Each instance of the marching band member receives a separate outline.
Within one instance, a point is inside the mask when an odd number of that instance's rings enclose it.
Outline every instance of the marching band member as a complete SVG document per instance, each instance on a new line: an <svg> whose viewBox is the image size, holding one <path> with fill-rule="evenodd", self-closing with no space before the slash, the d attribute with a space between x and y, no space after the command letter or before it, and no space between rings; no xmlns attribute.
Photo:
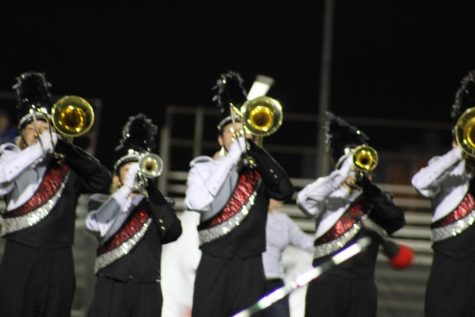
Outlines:
<svg viewBox="0 0 475 317"><path fill-rule="evenodd" d="M151 317L161 316L162 300L160 281L161 245L176 240L181 234L181 225L172 206L158 189L151 178L145 178L144 172L160 174L161 161L158 157L152 158L150 167L142 166L142 158L153 151L157 128L150 119L141 114L129 118L122 132L122 139L116 150L117 159L114 166L114 181L118 188L111 196L99 195L92 195L90 201L90 212L86 220L86 228L97 234L99 241L95 269L97 278L94 297L90 310L90 316L106 317L126 316Z"/></svg>
<svg viewBox="0 0 475 317"><path fill-rule="evenodd" d="M321 177L298 193L297 203L300 209L316 220L316 234L313 265L318 266L335 254L363 236L370 236L373 242L366 250L338 266L332 268L319 278L312 281L308 286L306 298L306 316L376 316L377 304L377 291L374 279L374 273L380 238L376 233L365 228L362 221L366 215L390 234L402 227L405 223L403 210L394 205L390 197L371 182L369 172L362 175L356 171L352 151L356 146L366 144L369 138L362 132L331 113L327 113L329 121L327 129L327 144L337 168L327 176Z"/></svg>
<svg viewBox="0 0 475 317"><path fill-rule="evenodd" d="M242 122L232 120L229 103L238 106L246 100L246 93L242 86L242 80L238 73L228 72L219 78L215 87L217 92L213 99L221 110L221 120L218 125L218 142L223 149L216 159L205 156L199 156L190 163L191 167L188 177L185 204L187 210L199 212L202 217L198 229L202 255L196 276L192 312L193 317L228 316L254 303L264 294L265 282L262 260L262 254L265 250L265 230L269 198L280 200L288 199L293 192L293 187L286 173L272 157L262 148L249 139L245 140L238 132L242 130ZM243 164L243 152L248 154L255 161L255 165Z"/></svg>
<svg viewBox="0 0 475 317"><path fill-rule="evenodd" d="M110 173L93 157L78 147L62 141L50 124L49 111L52 104L49 89L50 85L42 73L28 72L17 77L14 87L18 96L19 129L20 133L17 144L7 143L0 146L0 194L4 197L7 208L2 215L3 221L2 235L6 241L5 250L0 268L0 313L1 317L14 316L69 316L75 288L74 266L71 247L72 247L75 228L75 212L79 195L83 193L107 192L111 180Z"/></svg>
<svg viewBox="0 0 475 317"><path fill-rule="evenodd" d="M443 155L432 158L427 165L415 174L412 179L412 184L421 195L431 199L433 210L431 227L433 244L433 260L426 291L425 316L473 316L475 312L475 304L471 298L475 290L475 229L473 225L475 218L475 206L473 176L473 168L474 158L464 153L461 146L454 140L451 150ZM467 108L475 106L475 71L471 70L462 80L456 95L451 115L455 122L462 114ZM460 126L462 131L470 127ZM458 134L456 126L454 133Z"/></svg>

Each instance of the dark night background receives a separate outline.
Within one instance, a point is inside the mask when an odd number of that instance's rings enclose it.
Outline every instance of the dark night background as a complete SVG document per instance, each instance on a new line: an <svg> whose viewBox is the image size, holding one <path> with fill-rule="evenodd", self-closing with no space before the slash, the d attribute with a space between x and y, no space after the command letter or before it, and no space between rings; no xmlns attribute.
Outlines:
<svg viewBox="0 0 475 317"><path fill-rule="evenodd" d="M220 73L232 70L240 72L248 89L257 74L270 75L276 82L268 94L284 104L284 125L276 134L264 142L265 146L287 171L297 189L318 175L317 144L316 119L319 104L324 1L266 1L196 1L192 3L156 1L149 5L140 5L138 1L128 4L98 0L94 5L77 2L66 4L39 2L28 5L2 2L0 13L0 109L4 106L1 92L10 91L16 75L29 70L45 72L48 80L53 84L52 93L57 96L72 94L89 98L99 98L103 101L96 154L105 165L112 166L113 152L127 118L140 111L153 118L160 128L165 125L165 111L168 105L213 107L211 89ZM432 257L430 226L430 203L417 196L410 184L411 177L431 156L448 151L453 123L449 115L455 92L463 76L475 66L475 1L353 0L335 0L330 109L368 133L381 158L373 180L395 195L398 205L407 210L408 229L395 238L415 248L417 255L415 264L408 273L392 270L382 261L376 272L379 296L380 316L423 316L425 287ZM92 296L95 238L82 228L87 210L83 200L83 211L79 209L74 251L78 280L74 306L75 316L85 316ZM166 194L180 202L185 190L186 170L192 157L190 147L184 150L178 142L169 142L179 150L167 161L178 176L158 179L166 181ZM178 138L191 138L193 119L173 121ZM304 219L293 202L289 202L289 215L308 231L314 227L313 220ZM216 122L204 121L209 134L214 134ZM303 114L301 122L290 121L288 113ZM286 145L291 154L277 151L279 145ZM307 262L303 256L292 256L293 261ZM206 150L214 152L214 139L207 138L212 141Z"/></svg>
<svg viewBox="0 0 475 317"><path fill-rule="evenodd" d="M281 100L287 112L316 114L318 105L323 15L323 4L319 2L280 2L275 1L245 2L227 2L198 1L193 4L165 3L144 6L137 4L56 5L40 3L11 7L4 4L0 14L0 90L10 91L15 75L28 70L44 71L53 86L52 92L57 95L71 94L101 98L104 103L97 156L110 166L110 154L117 141L122 126L129 115L142 111L162 126L164 110L167 104L212 107L210 89L220 73L232 69L241 73L249 87L257 73L270 75L277 81L268 94ZM331 93L331 110L342 116L449 122L449 110L458 83L468 70L475 67L475 42L473 37L475 6L473 2L447 1L337 1L335 9ZM313 137L316 132L308 131Z"/></svg>

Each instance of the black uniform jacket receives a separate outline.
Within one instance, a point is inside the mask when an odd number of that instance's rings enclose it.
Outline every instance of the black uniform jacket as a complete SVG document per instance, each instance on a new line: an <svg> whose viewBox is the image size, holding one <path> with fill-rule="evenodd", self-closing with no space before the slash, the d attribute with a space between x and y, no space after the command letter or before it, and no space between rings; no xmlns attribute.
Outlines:
<svg viewBox="0 0 475 317"><path fill-rule="evenodd" d="M80 194L101 193L108 193L111 182L111 176L109 171L95 158L77 146L59 140L55 150L65 155L64 162L57 164L67 164L70 168L70 174L62 194L58 201L47 216L35 225L19 231L11 233L5 236L5 239L33 247L38 248L42 247L55 248L69 247L73 244L75 227L75 223L77 202Z"/></svg>
<svg viewBox="0 0 475 317"><path fill-rule="evenodd" d="M122 281L145 282L155 282L160 280L160 265L162 244L168 243L176 240L181 235L182 231L181 223L177 216L174 208L153 184L148 184L147 189L149 197L142 200L142 202L131 211L129 218L140 209L145 209L152 218L152 222L144 236L130 252L109 265L100 270L96 275ZM90 209L97 209L97 207L90 204Z"/></svg>
<svg viewBox="0 0 475 317"><path fill-rule="evenodd" d="M291 198L294 190L289 178L284 170L271 156L265 149L251 142L249 153L256 161L256 168L263 179L258 189L254 204L240 225L227 234L219 238L201 246L201 251L218 257L231 258L235 255L243 258L258 255L264 252L266 247L265 236L265 231L269 201L269 198L280 200L285 200ZM206 222L201 224L199 228L206 225ZM242 172L248 167L243 167Z"/></svg>

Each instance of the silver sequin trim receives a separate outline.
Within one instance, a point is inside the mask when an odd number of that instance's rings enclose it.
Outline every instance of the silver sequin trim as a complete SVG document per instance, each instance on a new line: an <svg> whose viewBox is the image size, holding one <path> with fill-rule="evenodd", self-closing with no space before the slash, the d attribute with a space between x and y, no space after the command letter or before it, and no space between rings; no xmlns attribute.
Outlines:
<svg viewBox="0 0 475 317"><path fill-rule="evenodd" d="M58 201L61 196L69 177L69 172L68 172L61 184L59 188L53 196L45 203L40 207L30 212L25 215L12 218L3 218L2 236L30 227L36 224L47 216Z"/></svg>
<svg viewBox="0 0 475 317"><path fill-rule="evenodd" d="M208 229L200 230L199 235L200 245L210 242L223 236L227 234L234 229L239 226L243 219L248 215L250 210L254 204L257 195L257 191L258 185L254 191L250 196L248 200L243 206L239 212L226 221Z"/></svg>
<svg viewBox="0 0 475 317"><path fill-rule="evenodd" d="M105 253L98 256L95 263L95 271L96 273L103 268L122 257L129 253L144 236L148 228L151 223L150 217L144 224L141 229L130 238L119 246Z"/></svg>
<svg viewBox="0 0 475 317"><path fill-rule="evenodd" d="M339 237L329 242L315 246L314 249L314 260L328 255L340 249L350 241L361 229L361 225L358 223L345 233Z"/></svg>
<svg viewBox="0 0 475 317"><path fill-rule="evenodd" d="M469 227L475 222L475 210L472 210L468 215L463 218L456 221L450 224L439 228L435 228L431 230L432 234L432 238L434 242L440 241L448 238L453 237L461 233Z"/></svg>

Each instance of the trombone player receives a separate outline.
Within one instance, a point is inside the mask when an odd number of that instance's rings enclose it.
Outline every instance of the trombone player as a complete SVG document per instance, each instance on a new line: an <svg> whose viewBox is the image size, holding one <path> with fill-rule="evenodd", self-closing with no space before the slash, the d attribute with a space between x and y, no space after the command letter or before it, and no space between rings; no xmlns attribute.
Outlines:
<svg viewBox="0 0 475 317"><path fill-rule="evenodd" d="M377 292L374 280L375 264L381 238L376 232L367 229L363 224L364 218L369 218L389 234L404 226L404 215L402 210L394 204L389 196L378 188L371 180L371 172L376 167L378 158L376 151L367 145L369 138L360 130L350 125L340 118L328 112L327 146L336 165L335 170L329 174L304 187L298 194L297 203L300 209L309 216L315 218L316 228L313 265L317 267L338 252L363 236L371 237L372 242L365 251L325 273L319 278L310 282L307 290L305 316L333 316L337 317L352 316L376 316L377 302Z"/></svg>
<svg viewBox="0 0 475 317"><path fill-rule="evenodd" d="M265 231L269 199L286 200L293 194L293 187L286 173L272 157L252 140L253 136L246 132L245 139L242 126L250 123L249 130L265 125L268 120L278 122L277 117L270 117L254 124L253 114L246 120L248 111L242 111L243 118L236 118L231 105L238 107L246 101L246 92L242 86L242 78L236 72L228 72L220 76L214 89L216 94L213 99L220 110L221 115L218 127L218 142L222 149L216 157L199 156L190 163L191 169L188 176L185 202L186 210L199 212L201 217L198 231L202 255L196 274L193 299L192 317L216 317L229 316L255 303L265 293L265 278L261 254L265 251ZM267 109L274 116L282 115L265 105L262 109ZM259 116L265 110L254 113Z"/></svg>
<svg viewBox="0 0 475 317"><path fill-rule="evenodd" d="M473 131L475 120L475 70L472 70L463 78L456 93L451 115L454 122L452 149L443 155L434 157L429 161L427 166L418 171L412 178L412 184L421 195L431 199L433 211L431 227L432 237L433 260L426 291L425 310L425 316L473 316L475 312L475 304L471 298L475 291L475 225L475 198L473 178L474 165L475 141Z"/></svg>
<svg viewBox="0 0 475 317"><path fill-rule="evenodd" d="M0 267L0 316L69 316L75 287L74 267L71 248L73 241L75 226L75 212L79 195L84 193L107 192L111 180L110 173L98 160L73 144L64 142L52 126L50 111L52 104L49 89L51 85L42 73L28 72L18 76L13 87L16 91L18 99L17 109L19 117L19 127L20 135L16 144L8 143L0 146L0 194L5 198L6 208L2 215L3 221L2 235L6 241L5 250Z"/></svg>
<svg viewBox="0 0 475 317"><path fill-rule="evenodd" d="M157 128L150 119L141 114L129 118L123 129L123 137L115 152L114 177L115 186L110 196L98 194L91 196L89 207L91 211L86 218L86 228L97 235L99 242L95 268L97 279L94 296L89 315L91 317L111 317L120 316L161 317L162 299L160 280L161 245L175 240L181 235L182 228L173 207L156 187L155 180L160 175L163 165L161 159L153 153Z"/></svg>

